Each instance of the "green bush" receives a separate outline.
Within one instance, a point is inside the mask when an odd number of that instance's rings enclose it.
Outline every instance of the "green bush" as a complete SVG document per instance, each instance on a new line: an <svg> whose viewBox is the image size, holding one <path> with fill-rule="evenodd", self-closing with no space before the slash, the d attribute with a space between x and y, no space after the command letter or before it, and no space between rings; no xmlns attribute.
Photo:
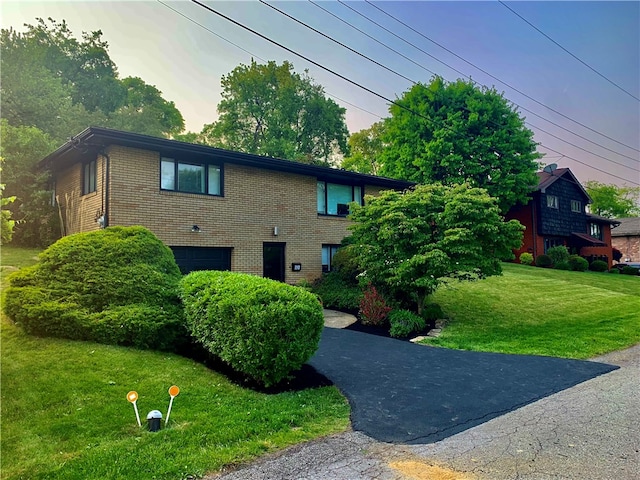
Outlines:
<svg viewBox="0 0 640 480"><path fill-rule="evenodd" d="M339 248L334 255L332 261L331 260L332 267L344 281L350 284L357 285L358 283L358 275L362 272L358 265L357 258L354 250L356 247L352 245L346 245Z"/></svg>
<svg viewBox="0 0 640 480"><path fill-rule="evenodd" d="M620 274L620 270L618 268L614 267L609 270L609 273L616 274Z"/></svg>
<svg viewBox="0 0 640 480"><path fill-rule="evenodd" d="M578 255L571 255L568 261L572 271L578 271L583 272L587 270L589 266L588 261L582 257Z"/></svg>
<svg viewBox="0 0 640 480"><path fill-rule="evenodd" d="M430 328L434 328L435 326L436 320L445 318L445 314L439 304L434 303L430 303L423 306L422 313L421 312L422 318L426 321L426 325Z"/></svg>
<svg viewBox="0 0 640 480"><path fill-rule="evenodd" d="M621 271L622 274L629 275L640 275L640 269L635 268L630 266L624 266Z"/></svg>
<svg viewBox="0 0 640 480"><path fill-rule="evenodd" d="M141 227L111 227L103 230L73 235L62 238L41 253L37 264L14 273L9 278L10 285L6 292L5 311L30 334L125 345L147 348L172 350L180 348L188 339L177 289L181 276L171 251L149 231Z"/></svg>
<svg viewBox="0 0 640 480"><path fill-rule="evenodd" d="M524 265L532 265L533 263L533 257L532 253L524 252L520 254L519 259L520 263Z"/></svg>
<svg viewBox="0 0 640 480"><path fill-rule="evenodd" d="M327 308L357 313L363 294L361 288L344 280L342 276L336 272L328 272L312 283L312 291L319 296L324 307Z"/></svg>
<svg viewBox="0 0 640 480"><path fill-rule="evenodd" d="M405 338L414 332L418 332L424 329L426 325L423 318L407 310L392 310L389 314L390 330L389 332L391 337L398 338Z"/></svg>
<svg viewBox="0 0 640 480"><path fill-rule="evenodd" d="M594 260L589 266L589 270L597 272L604 272L608 270L608 266L607 262L600 260Z"/></svg>
<svg viewBox="0 0 640 480"><path fill-rule="evenodd" d="M551 267L553 263L551 257L545 254L540 254L536 259L536 266L546 268Z"/></svg>
<svg viewBox="0 0 640 480"><path fill-rule="evenodd" d="M322 307L315 295L301 288L263 278L241 273L210 271L196 271L184 277L180 285L188 328L193 337L211 353L228 364L235 370L268 387L277 383L304 364L317 349L324 323Z"/></svg>
<svg viewBox="0 0 640 480"><path fill-rule="evenodd" d="M565 262L569 260L570 255L566 247L562 245L549 248L546 253L551 259L553 265L556 265L561 262Z"/></svg>
<svg viewBox="0 0 640 480"><path fill-rule="evenodd" d="M565 271L571 270L571 266L569 262L567 261L563 261L558 263L554 266L555 269L560 270L567 270Z"/></svg>

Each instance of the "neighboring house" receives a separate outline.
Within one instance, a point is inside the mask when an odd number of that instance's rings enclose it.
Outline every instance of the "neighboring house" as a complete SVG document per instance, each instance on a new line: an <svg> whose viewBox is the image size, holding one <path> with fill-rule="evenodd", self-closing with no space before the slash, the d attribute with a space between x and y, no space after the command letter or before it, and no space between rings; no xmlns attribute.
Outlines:
<svg viewBox="0 0 640 480"><path fill-rule="evenodd" d="M612 231L612 246L617 249L622 253L621 263L630 262L640 262L640 217L634 217L630 218L620 218L616 220L621 224Z"/></svg>
<svg viewBox="0 0 640 480"><path fill-rule="evenodd" d="M365 194L376 194L385 189L405 189L412 183L231 151L103 128L90 127L77 135L41 161L39 165L51 173L64 234L91 231L101 227L141 225L147 227L171 248L183 272L200 269L219 269L246 272L292 283L317 278L324 271L331 269L331 259L342 239L348 235L348 204L353 201L362 204Z"/></svg>
<svg viewBox="0 0 640 480"><path fill-rule="evenodd" d="M566 246L571 253L579 254L591 261L598 259L606 260L611 268L612 257L611 227L617 225L618 221L587 213L585 206L591 202L591 198L570 170L565 167L551 171L538 172L538 184L530 195L532 199L525 205L517 205L508 212L505 218L519 220L526 228L522 248L514 252L517 259L522 252L530 252L535 258L539 255L546 253L549 248L560 245Z"/></svg>

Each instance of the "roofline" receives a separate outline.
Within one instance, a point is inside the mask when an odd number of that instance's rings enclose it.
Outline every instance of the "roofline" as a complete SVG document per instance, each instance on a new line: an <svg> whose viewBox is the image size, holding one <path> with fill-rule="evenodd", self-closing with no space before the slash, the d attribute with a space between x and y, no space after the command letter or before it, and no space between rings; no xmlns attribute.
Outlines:
<svg viewBox="0 0 640 480"><path fill-rule="evenodd" d="M71 138L65 143L38 163L38 168L49 168L56 162L65 157L80 146L98 147L102 149L114 144L136 148L164 151L169 150L201 155L213 155L227 162L254 167L328 179L356 181L360 183L396 189L404 189L415 185L415 182L394 179L372 175L358 173L340 169L306 164L294 161L233 151L199 144L195 144L106 128L91 126Z"/></svg>
<svg viewBox="0 0 640 480"><path fill-rule="evenodd" d="M541 171L537 172L539 180L538 185L534 189L534 191L539 191L544 194L546 193L546 189L554 183L559 179L562 179L563 176L568 173L571 177L573 181L582 191L587 198L589 204L593 201L590 196L586 190L571 171L570 169L566 167L558 170L563 170L560 175L554 175L554 171L550 172ZM543 173L550 175L542 181L539 175Z"/></svg>

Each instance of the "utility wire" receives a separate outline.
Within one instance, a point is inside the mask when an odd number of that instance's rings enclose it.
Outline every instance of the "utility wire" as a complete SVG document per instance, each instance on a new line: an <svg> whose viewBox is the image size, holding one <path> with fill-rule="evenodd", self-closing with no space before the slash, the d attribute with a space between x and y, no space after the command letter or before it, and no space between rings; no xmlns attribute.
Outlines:
<svg viewBox="0 0 640 480"><path fill-rule="evenodd" d="M640 102L640 98L631 93L604 75L578 57L548 35L542 31L521 15L506 4L502 0L498 0L498 2L546 38L561 49L578 61L602 78L623 92Z"/></svg>
<svg viewBox="0 0 640 480"><path fill-rule="evenodd" d="M195 24L222 40L248 54L252 57L256 58L266 63L268 61L247 50L241 46L220 35L186 15L172 7L161 0L156 1L189 21ZM329 96L346 104L380 119L384 118L377 114L343 99L328 92L324 92Z"/></svg>
<svg viewBox="0 0 640 480"><path fill-rule="evenodd" d="M326 34L312 27L306 23L292 16L263 0L259 0L262 4L271 8L282 15L311 30L318 34L367 60L404 79L414 84L419 83L414 80L405 76L390 68L340 42ZM574 144L529 123L525 122L531 126L553 137L579 149L621 166L637 171L639 171L628 165L611 160L603 156ZM420 66L420 65L387 45L370 36L351 24L336 16L332 13L327 11L322 7L309 0L314 5L333 16L372 39L394 52ZM495 127L502 127L495 122L490 121ZM462 107L466 111L471 113L468 108ZM626 157L632 160L636 160L631 157ZM428 70L431 73L435 73Z"/></svg>
<svg viewBox="0 0 640 480"><path fill-rule="evenodd" d="M490 77L534 102L567 119L583 127L592 132L602 136L612 141L628 148L632 150L640 152L640 149L633 147L615 139L588 126L564 114L541 102L523 92L498 78L452 51L439 43L435 41L381 8L369 0L363 0L368 4L422 37L443 49L461 60L477 69ZM337 1L351 10L353 9L340 0Z"/></svg>
<svg viewBox="0 0 640 480"><path fill-rule="evenodd" d="M197 0L191 0L191 2L205 9L243 29L252 33L257 36L310 63L365 91L417 116L432 121L431 119L397 102L392 100L377 92L309 58L291 49L247 26L216 10L204 4ZM588 167L624 181L628 180L587 164L565 154L565 158L569 158ZM561 154L561 153L540 143L540 145L549 150ZM638 183L630 182L639 185Z"/></svg>
<svg viewBox="0 0 640 480"><path fill-rule="evenodd" d="M418 46L408 41L360 12L345 4L343 5L372 23L404 42L449 68L461 75L468 78L473 84L487 88L489 87L476 81L469 76L427 52ZM512 102L515 106L565 131L605 150L637 162L638 159L609 148L560 125L516 103ZM408 60L412 63L432 74L437 75L432 71L394 49L345 20L316 3L312 0L307 0L313 5L371 39L384 46L388 49ZM590 153L594 153L588 150L584 150ZM563 139L555 137L563 141ZM417 82L413 81L414 85Z"/></svg>

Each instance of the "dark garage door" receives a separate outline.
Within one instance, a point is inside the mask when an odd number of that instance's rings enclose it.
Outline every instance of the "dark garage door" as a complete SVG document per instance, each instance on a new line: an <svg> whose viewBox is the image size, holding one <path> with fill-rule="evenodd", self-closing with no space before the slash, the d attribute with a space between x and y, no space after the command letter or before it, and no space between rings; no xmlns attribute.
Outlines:
<svg viewBox="0 0 640 480"><path fill-rule="evenodd" d="M182 273L186 274L192 271L201 270L231 270L231 252L232 248L210 247L170 247L173 251L176 261Z"/></svg>

